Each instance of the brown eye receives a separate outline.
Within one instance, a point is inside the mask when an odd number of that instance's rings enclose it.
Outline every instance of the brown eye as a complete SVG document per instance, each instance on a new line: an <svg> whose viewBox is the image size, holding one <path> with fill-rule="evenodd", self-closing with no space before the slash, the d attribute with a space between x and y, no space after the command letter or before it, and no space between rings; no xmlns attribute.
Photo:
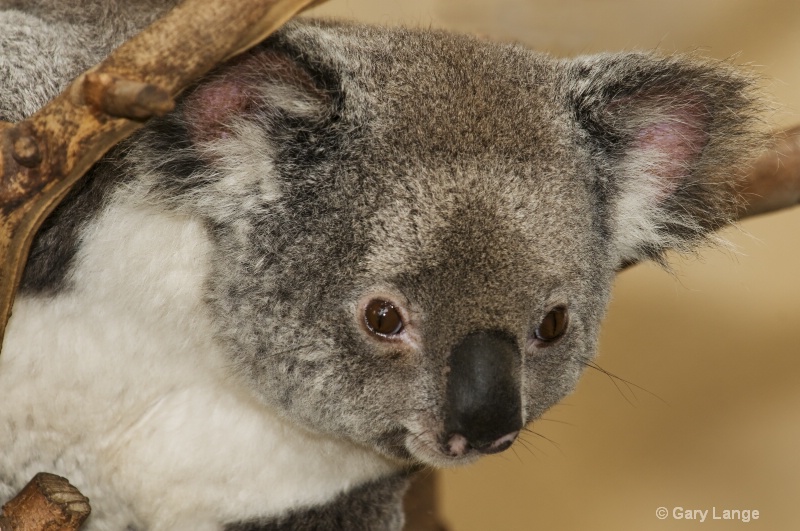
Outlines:
<svg viewBox="0 0 800 531"><path fill-rule="evenodd" d="M535 331L535 338L541 343L547 344L553 342L562 336L566 330L568 320L566 307L562 306L557 306L549 311Z"/></svg>
<svg viewBox="0 0 800 531"><path fill-rule="evenodd" d="M392 336L401 332L403 328L403 322L400 314L397 308L389 301L375 299L369 302L365 309L365 322L369 330L377 335L386 336Z"/></svg>

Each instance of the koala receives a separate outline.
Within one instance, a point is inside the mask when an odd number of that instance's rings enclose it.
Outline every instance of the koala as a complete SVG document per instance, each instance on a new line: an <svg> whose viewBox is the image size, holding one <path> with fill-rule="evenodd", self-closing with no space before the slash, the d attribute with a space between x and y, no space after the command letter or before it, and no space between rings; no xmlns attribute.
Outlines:
<svg viewBox="0 0 800 531"><path fill-rule="evenodd" d="M645 259L662 260L666 250L689 251L729 220L736 206L735 181L759 144L758 103L752 78L729 65L692 56L629 52L559 59L512 44L496 43L446 32L300 19L201 79L181 96L174 112L151 122L103 158L46 221L34 241L0 357L0 504L42 470L64 475L93 501L88 530L399 530L403 525L401 501L409 476L422 468L458 466L509 448L525 427L570 392L596 352L598 333L616 271ZM31 114L81 72L172 4L164 1L4 1L0 19L0 119L14 122Z"/></svg>

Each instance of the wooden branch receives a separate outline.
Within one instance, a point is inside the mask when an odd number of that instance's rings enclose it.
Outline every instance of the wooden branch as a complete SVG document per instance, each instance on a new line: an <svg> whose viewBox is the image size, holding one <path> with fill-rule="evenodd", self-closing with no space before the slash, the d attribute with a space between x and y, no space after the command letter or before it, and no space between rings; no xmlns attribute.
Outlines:
<svg viewBox="0 0 800 531"><path fill-rule="evenodd" d="M404 498L404 510L406 517L404 531L447 531L446 527L442 522L438 513L438 472L433 470L425 470L417 473L412 479L409 489Z"/></svg>
<svg viewBox="0 0 800 531"><path fill-rule="evenodd" d="M53 474L39 473L29 482L18 495L3 506L0 518L0 531L42 531L47 530L72 531L77 530L88 517L91 511L88 499L64 478Z"/></svg>
<svg viewBox="0 0 800 531"><path fill-rule="evenodd" d="M106 60L77 78L67 89L29 119L16 124L0 123L0 347L33 236L43 221L84 173L109 149L136 130L149 117L163 115L174 106L173 98L194 81L225 60L257 44L296 13L322 0L186 0L165 16L112 53Z"/></svg>
<svg viewBox="0 0 800 531"><path fill-rule="evenodd" d="M748 177L742 184L740 191L747 202L740 212L739 219L790 207L800 204L800 125L791 129L775 134L771 147L757 161Z"/></svg>

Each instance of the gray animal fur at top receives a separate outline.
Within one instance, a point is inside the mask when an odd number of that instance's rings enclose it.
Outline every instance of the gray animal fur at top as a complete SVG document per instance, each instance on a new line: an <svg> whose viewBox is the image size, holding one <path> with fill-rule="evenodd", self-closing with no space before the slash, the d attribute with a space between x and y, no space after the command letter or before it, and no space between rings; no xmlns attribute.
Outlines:
<svg viewBox="0 0 800 531"><path fill-rule="evenodd" d="M571 391L585 364L592 360L614 273L625 264L661 256L667 248L686 250L724 223L733 211L732 182L757 144L751 80L728 65L696 58L633 52L557 60L516 45L491 43L451 33L296 20L255 49L231 61L187 91L174 114L150 124L107 156L49 219L36 239L0 358L0 502L41 469L68 476L94 503L89 529L399 529L402 525L400 502L407 473L421 466L451 466L508 448L521 428ZM0 5L0 118L15 121L29 114L167 5L162 2L2 2Z"/></svg>

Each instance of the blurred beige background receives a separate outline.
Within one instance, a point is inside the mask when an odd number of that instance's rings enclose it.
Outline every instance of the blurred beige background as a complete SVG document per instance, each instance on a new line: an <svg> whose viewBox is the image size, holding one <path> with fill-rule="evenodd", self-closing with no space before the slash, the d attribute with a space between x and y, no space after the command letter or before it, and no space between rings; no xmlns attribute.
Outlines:
<svg viewBox="0 0 800 531"><path fill-rule="evenodd" d="M800 528L800 208L750 220L724 234L738 248L736 253L706 249L699 258L673 260L677 273L674 277L653 266L641 265L620 275L603 332L598 365L633 384L627 385L590 369L574 394L550 411L514 449L469 468L444 472L441 488L444 515L454 531L501 530L676 530L741 529L780 531ZM763 76L765 89L780 106L772 118L777 128L800 122L800 0L670 0L654 1L526 0L331 0L313 13L390 24L443 27L521 42L559 56L637 48L701 52L722 59L738 54L737 62L754 64ZM759 518L748 523L724 521L675 520L675 507L706 510L740 509L759 510ZM658 507L667 507L669 515L663 522L655 516Z"/></svg>

